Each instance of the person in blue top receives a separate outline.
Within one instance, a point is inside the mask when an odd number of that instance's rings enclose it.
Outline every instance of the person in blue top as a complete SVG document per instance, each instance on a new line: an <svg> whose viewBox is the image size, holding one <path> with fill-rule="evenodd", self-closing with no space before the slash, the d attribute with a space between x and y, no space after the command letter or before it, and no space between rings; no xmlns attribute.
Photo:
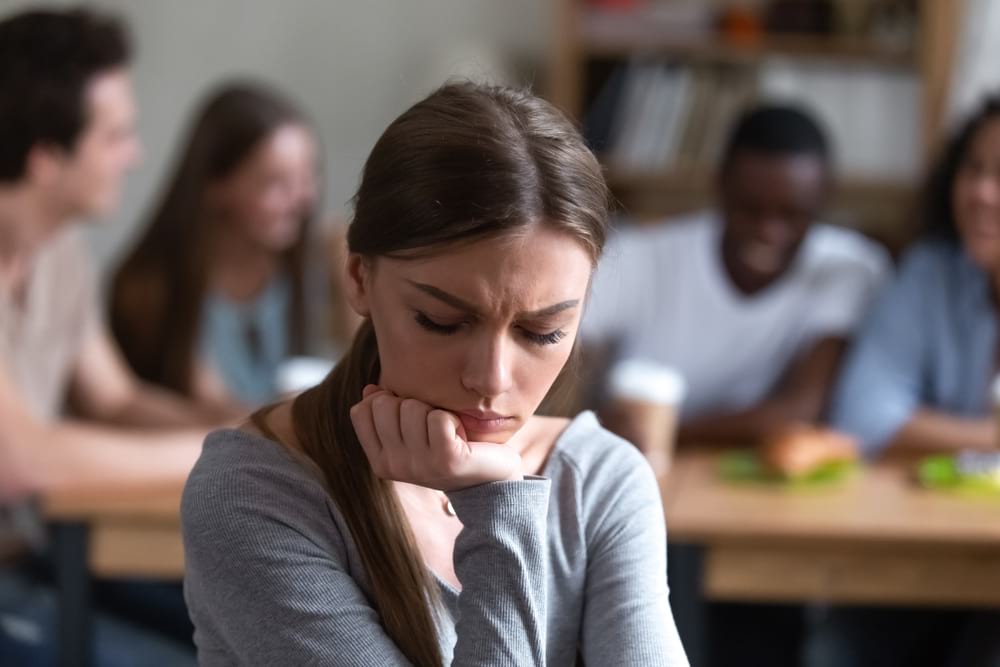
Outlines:
<svg viewBox="0 0 1000 667"><path fill-rule="evenodd" d="M907 253L895 280L879 298L849 355L835 393L831 414L833 426L857 436L870 456L892 447L949 450L961 448L989 449L997 447L997 428L991 416L991 383L998 370L998 292L1000 288L1000 95L988 98L953 138L932 175L926 193L926 238Z"/></svg>
<svg viewBox="0 0 1000 667"><path fill-rule="evenodd" d="M326 248L312 230L317 200L318 151L314 131L300 110L282 95L259 84L238 82L224 85L211 92L194 120L191 133L150 223L115 274L111 298L110 325L131 365L141 377L209 404L256 406L277 397L276 375L282 361L315 350L325 329L317 316L326 303L327 270L334 262L313 251Z"/></svg>
<svg viewBox="0 0 1000 667"><path fill-rule="evenodd" d="M894 282L881 294L848 358L836 389L831 415L833 426L857 437L870 457L891 449L927 450L994 449L998 446L996 422L991 416L991 386L998 367L998 294L1000 290L1000 94L986 99L948 143L925 188L926 237L906 254ZM1000 665L1000 617L981 612L899 609L846 609L835 612L813 642L813 665L901 666Z"/></svg>

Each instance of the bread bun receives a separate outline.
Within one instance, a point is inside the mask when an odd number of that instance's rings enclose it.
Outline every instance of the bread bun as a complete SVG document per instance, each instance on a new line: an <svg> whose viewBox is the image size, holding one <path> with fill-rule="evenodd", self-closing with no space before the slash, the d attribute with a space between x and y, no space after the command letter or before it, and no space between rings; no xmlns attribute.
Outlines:
<svg viewBox="0 0 1000 667"><path fill-rule="evenodd" d="M794 477L805 475L824 465L836 462L846 462L858 460L858 448L856 442L850 437L838 432L805 424L799 424L784 429L766 441L762 449L762 459L769 468L783 476Z"/></svg>

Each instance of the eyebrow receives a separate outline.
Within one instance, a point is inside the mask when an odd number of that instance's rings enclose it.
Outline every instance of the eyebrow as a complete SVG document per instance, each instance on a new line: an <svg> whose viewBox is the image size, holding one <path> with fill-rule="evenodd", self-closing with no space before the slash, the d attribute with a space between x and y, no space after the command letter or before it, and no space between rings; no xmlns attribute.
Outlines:
<svg viewBox="0 0 1000 667"><path fill-rule="evenodd" d="M473 314L478 314L478 309L472 304L458 297L431 285L408 280L406 281L417 289L442 302L452 307ZM572 299L557 303L535 311L524 313L520 316L529 319L541 319L552 316L579 305L579 299Z"/></svg>

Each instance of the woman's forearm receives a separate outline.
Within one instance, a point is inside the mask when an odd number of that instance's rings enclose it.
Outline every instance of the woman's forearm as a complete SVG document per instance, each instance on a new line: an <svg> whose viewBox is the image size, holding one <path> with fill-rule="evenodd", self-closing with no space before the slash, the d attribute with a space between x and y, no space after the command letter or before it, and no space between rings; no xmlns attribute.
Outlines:
<svg viewBox="0 0 1000 667"><path fill-rule="evenodd" d="M890 448L929 450L952 450L968 448L984 450L997 448L998 440L996 420L988 417L973 418L956 416L933 409L922 408L916 412L895 435L890 442Z"/></svg>

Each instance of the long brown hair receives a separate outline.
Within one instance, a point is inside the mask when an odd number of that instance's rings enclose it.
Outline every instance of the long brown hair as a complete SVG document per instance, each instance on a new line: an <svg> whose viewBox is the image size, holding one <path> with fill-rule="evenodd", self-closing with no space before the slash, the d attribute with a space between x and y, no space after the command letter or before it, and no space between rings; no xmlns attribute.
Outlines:
<svg viewBox="0 0 1000 667"><path fill-rule="evenodd" d="M214 220L207 204L206 192L210 185L233 173L268 136L285 125L307 125L302 113L283 96L258 84L234 83L220 88L210 94L195 117L189 138L148 227L115 273L111 293L110 325L128 361L140 377L188 395L191 390L193 363L209 277ZM290 310L287 322L291 354L301 353L305 345L304 259L312 215L307 214L298 240L283 253L282 268L290 283Z"/></svg>
<svg viewBox="0 0 1000 667"><path fill-rule="evenodd" d="M572 236L586 248L596 264L604 244L609 196L598 164L570 123L551 105L523 91L464 83L445 85L398 117L378 140L365 165L347 238L350 251L370 258L424 254L461 243L515 234L534 224L549 225ZM377 609L386 632L412 663L421 667L439 667L442 661L430 605L436 598L436 588L416 548L411 530L390 482L374 476L348 416L351 406L360 400L363 387L380 379L379 346L371 321L366 321L357 333L349 353L320 385L301 394L292 405L295 435L304 451L323 471L331 495L349 527L367 571Z"/></svg>

